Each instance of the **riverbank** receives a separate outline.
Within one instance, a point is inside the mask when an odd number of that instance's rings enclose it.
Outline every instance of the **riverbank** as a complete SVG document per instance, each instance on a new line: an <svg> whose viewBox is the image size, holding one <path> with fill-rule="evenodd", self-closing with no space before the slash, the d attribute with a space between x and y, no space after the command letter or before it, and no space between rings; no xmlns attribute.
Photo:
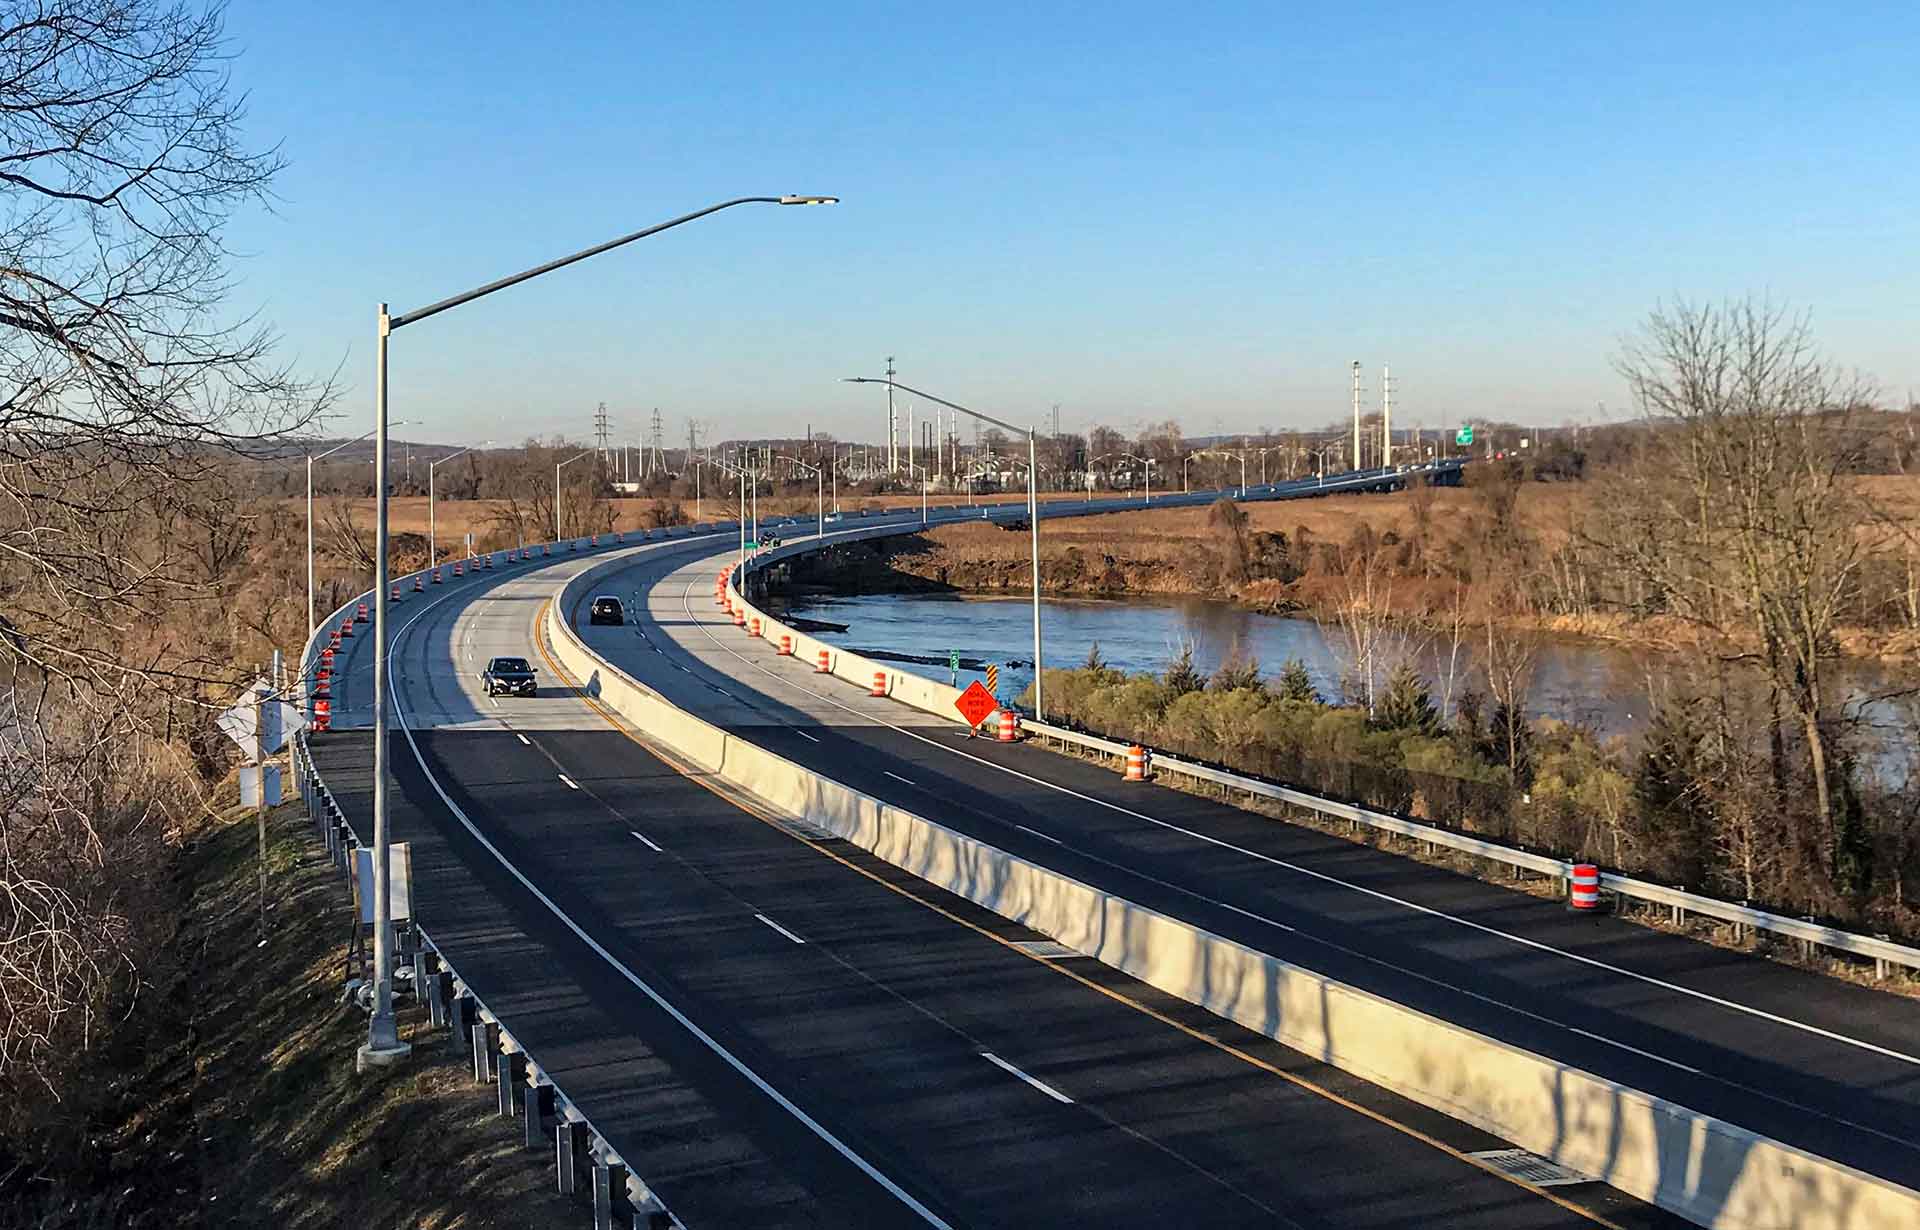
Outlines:
<svg viewBox="0 0 1920 1230"><path fill-rule="evenodd" d="M1299 615L1334 624L1356 607L1428 631L1460 625L1531 631L1670 653L1698 648L1695 629L1672 618L1635 618L1571 596L1559 602L1596 494L1590 485L1526 483L1516 492L1504 526L1497 526L1487 495L1474 489L1433 488L1391 496L1355 495L1239 506L1238 524L1228 524L1210 508L1150 509L1047 523L1041 535L1041 584L1048 595L1107 599L1205 597L1267 614ZM1031 592L1028 536L982 522L937 527L927 533L850 546L797 571L796 594L937 593L1013 597ZM1843 627L1837 648L1851 657L1896 659L1920 657L1920 611L1901 609L1900 578L1888 578L1881 625ZM1891 525L1920 533L1920 476L1861 480Z"/></svg>

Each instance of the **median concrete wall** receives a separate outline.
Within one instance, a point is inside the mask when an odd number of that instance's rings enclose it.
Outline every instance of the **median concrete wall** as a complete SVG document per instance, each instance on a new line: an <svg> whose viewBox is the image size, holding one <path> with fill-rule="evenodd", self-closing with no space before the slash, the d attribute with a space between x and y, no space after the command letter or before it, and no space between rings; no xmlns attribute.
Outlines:
<svg viewBox="0 0 1920 1230"><path fill-rule="evenodd" d="M1920 1194L1671 1103L1404 1007L1107 893L868 796L731 735L679 709L586 649L565 614L596 578L623 560L591 569L566 587L549 609L548 630L555 657L591 695L650 738L777 812L819 825L927 881L1279 1042L1707 1226L1741 1230L1856 1230L1920 1224Z"/></svg>

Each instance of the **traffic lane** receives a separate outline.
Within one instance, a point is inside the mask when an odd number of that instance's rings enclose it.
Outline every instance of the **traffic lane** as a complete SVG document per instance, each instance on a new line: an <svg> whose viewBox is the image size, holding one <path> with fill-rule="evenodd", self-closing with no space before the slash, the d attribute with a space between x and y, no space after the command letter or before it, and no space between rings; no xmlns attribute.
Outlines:
<svg viewBox="0 0 1920 1230"><path fill-rule="evenodd" d="M1765 1036L1767 1023L1743 1014L1731 1031L1701 1020L1713 1006L1678 995L1648 994L1657 989L1518 944L1509 951L1497 940L1484 968L1471 959L1456 962L1444 984L1429 972L1430 958L1409 952L1404 942L1427 943L1437 920L1310 878L1301 887L1288 884L1287 898L1306 900L1318 914L1334 913L1335 933L1345 938L1348 927L1369 928L1358 937L1374 950L1360 954L1362 969L1355 974L1350 963L1332 966L1293 945L1291 949L1303 963L1338 977L1337 968L1404 1001L1399 985L1411 977L1418 985L1413 1003L1538 1050L1671 1095L1708 1113L1764 1115L1768 1123L1787 1117L1778 1134L1844 1160L1861 1159L1871 1168L1898 1170L1911 1164L1910 1107L1902 1100L1886 1106L1889 1090L1902 1099L1909 1093L1907 1065L1888 1059L1893 1071L1862 1071L1859 1059L1845 1048L1808 1048L1816 1037L1793 1029L1785 1042ZM868 744L831 755L821 750L822 729L814 728L781 750L832 773L841 764L853 764L865 776L849 783L910 807L899 778L941 774L940 800L984 790L995 800L994 813L976 834L1044 862L1056 856L1030 839L1023 850L1015 844L1026 834L1058 832L1054 817L1073 815L1058 793L1034 786L1035 798L1009 799L1030 785L1002 775L970 780L946 778L938 756L928 768L908 770L896 759L890 771L873 753L872 741L887 736L871 727L849 727L836 732ZM1102 808L1089 808L1093 825L1106 824L1159 870L1163 864L1208 863L1204 876L1179 876L1180 885L1254 881L1252 889L1271 897L1269 865L1242 861L1245 857L1196 841L1158 829L1132 833L1138 822ZM1506 986L1498 1002L1485 1003L1486 968L1536 963L1551 969L1567 989L1567 1003L1541 995L1528 980ZM1471 880L1357 847L1353 854L1397 865L1396 873L1451 881L1458 892L1508 899L1511 907L1555 910ZM1732 954L1617 923L1622 959L1631 959L1629 949L1665 941L1690 955L1733 961ZM1180 793L1154 790L1179 808L1210 807L1248 823L1252 817ZM1612 1013L1580 999L1591 986L1611 987L1621 1008ZM1691 1073L1672 1068L1670 1051L1689 1048L1702 1060ZM1229 915L1214 928L1245 937L1249 921ZM1099 786L1112 791L1116 779L1078 762L1059 760L1101 778ZM1227 914L1259 906L1228 900L1210 891L1203 896L1228 905ZM748 676L722 675L736 691L758 682ZM1711 1082L1734 1103L1694 1091ZM1253 911L1272 918L1280 906L1270 901ZM1733 1055L1719 1047L1729 1032L1735 1034ZM1799 1131L1801 1118L1816 1119L1812 1131ZM1755 961L1747 963L1749 973L1769 968ZM1255 938L1256 945L1273 950L1272 943ZM1036 761L1060 759L1033 752ZM1124 857L1113 860L1131 866L1136 860ZM1129 784L1123 791L1151 789ZM1773 1109L1755 1111L1756 1101ZM1026 819L1009 819L1016 809ZM1661 1019L1680 1021L1671 1029ZM913 742L913 755L926 746Z"/></svg>
<svg viewBox="0 0 1920 1230"><path fill-rule="evenodd" d="M853 1210L887 1224L892 1211L866 1196L864 1175L832 1183L837 1155L821 1156L811 1135L796 1140L786 1124L758 1121L754 1100L728 1085L726 1072L706 1072L698 1087L688 1079L704 1058L673 1046L678 1029L642 997L622 998L608 981L603 963L568 933L553 929L549 915L464 836L434 823L439 800L430 796L426 811L414 799L424 786L411 771L403 739L396 758L399 781L389 803L396 839L410 843L417 908L437 947L484 1003L497 1012L566 1094L682 1219L692 1224L816 1227ZM354 731L315 737L310 744L317 767L357 832L370 831L371 731Z"/></svg>
<svg viewBox="0 0 1920 1230"><path fill-rule="evenodd" d="M569 774L647 837L641 861L685 866L802 937L811 950L828 954L971 1039L969 1049L998 1055L1138 1138L1259 1201L1270 1224L1370 1226L1457 1222L1476 1225L1591 1225L1587 1217L1549 1202L1194 1036L1202 1032L1270 1065L1327 1083L1329 1070L1264 1038L1181 1004L1191 1034L1162 1019L1173 1001L1123 977L1114 979L1112 996L992 939L1039 937L836 840L811 842L743 814L722 825L698 806L679 811L660 807L659 766L623 736L553 732L540 740ZM1502 1141L1335 1073L1331 1080L1461 1151L1501 1147ZM1083 1185L1065 1211L1078 1224L1145 1214L1129 1184L1166 1182L1124 1164L1120 1184L1092 1183L1107 1199L1092 1204ZM1174 1203L1178 1221L1219 1224L1214 1199L1179 1196ZM1017 1162L1059 1171L1021 1146ZM1274 1165L1275 1140L1291 1141L1286 1166ZM1355 1169L1355 1156L1380 1160L1378 1169ZM1085 970L1096 963L1075 956L1070 963Z"/></svg>
<svg viewBox="0 0 1920 1230"><path fill-rule="evenodd" d="M1123 831L1108 840L1076 831L1074 808L1052 800L1018 800L935 763L890 758L865 735L876 728L817 729L809 740L781 727L757 736L771 750L830 774L849 786L922 814L1011 852L1327 976L1552 1058L1840 1160L1908 1182L1920 1177L1910 1082L1887 1089L1858 1078L1869 1067L1837 1047L1813 1048L1799 1033L1760 1023L1746 1030L1714 1020L1706 1028L1677 996L1627 995L1623 1007L1608 1006L1616 979L1565 973L1565 961L1460 960L1430 945L1434 921L1364 900L1311 879L1280 893L1244 860L1216 851L1189 852L1174 836ZM1532 981L1508 965L1540 965L1545 972Z"/></svg>
<svg viewBox="0 0 1920 1230"><path fill-rule="evenodd" d="M519 925L575 962L570 968L582 995L620 1022L633 1024L634 1035L659 1056L658 1065L678 1082L682 1101L713 1106L712 1117L740 1134L774 1179L734 1194L731 1206L724 1191L706 1198L718 1216L750 1225L791 1215L797 1224L822 1224L854 1218L889 1225L925 1225L923 1219L707 1047L659 1004L626 979L499 862L443 803L413 747L435 739L460 740L458 761L481 780L502 769L492 784L511 792L518 776L542 771L532 761L531 744L493 721L457 730L431 730L395 735L396 831L403 840L409 837L400 799L425 799L422 812L436 838L454 852L463 871L481 881L490 897L515 905ZM686 1175L676 1164L685 1146L671 1133L671 1118L637 1113L621 1095L621 1077L601 1086L588 1079L587 1089L605 1088L609 1100L600 1107L583 1100L582 1109L682 1217L689 1217L677 1187L654 1177ZM444 692L454 669L449 649L463 640L459 626L467 607L485 607L484 595L467 595L464 601L443 603L396 643L393 674L397 720L407 721L411 695L428 692L431 680ZM473 900L442 900L423 886L420 910L437 936L440 919L468 922ZM553 811L539 800L522 798L501 805L528 804L537 816ZM524 1014L501 1012L509 1028L520 1033ZM426 707L441 712L446 701L429 695ZM547 1063L542 1045L530 1045L537 1062ZM630 1123L633 1134L622 1138L614 1130ZM571 1095L575 1083L556 1073ZM563 834L577 848L579 833ZM539 1043L564 1044L541 1034ZM438 869L424 873L439 883ZM464 976L467 962L455 957Z"/></svg>
<svg viewBox="0 0 1920 1230"><path fill-rule="evenodd" d="M598 803L530 766L519 744L487 749L485 770L478 770L470 732L433 731L420 738L429 769L494 844L598 941L739 1057L886 1174L951 1219L973 1225L1065 1224L1127 1215L1168 1219L1199 1207L1218 1225L1272 1224L1271 1213L1084 1111L1041 1094L981 1058L984 1047L882 985L831 959L827 949L789 939L757 916L785 921L697 876L663 873L658 856L633 840ZM682 798L655 798L654 817L684 809L700 812L700 825L727 823L728 804L684 780Z"/></svg>

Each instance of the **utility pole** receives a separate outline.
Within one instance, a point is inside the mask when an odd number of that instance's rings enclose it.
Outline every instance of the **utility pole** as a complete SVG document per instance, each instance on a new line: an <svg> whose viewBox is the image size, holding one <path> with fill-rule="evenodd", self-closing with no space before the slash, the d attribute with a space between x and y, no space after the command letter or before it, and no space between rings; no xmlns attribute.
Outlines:
<svg viewBox="0 0 1920 1230"><path fill-rule="evenodd" d="M1382 440L1383 444L1382 465L1386 469L1392 467L1391 404L1391 395L1392 389L1390 371L1390 365L1383 365L1383 411Z"/></svg>
<svg viewBox="0 0 1920 1230"><path fill-rule="evenodd" d="M894 401L892 380L895 374L894 358L889 355L887 371L888 383L887 399L888 471L890 476L898 472L897 425L897 416Z"/></svg>
<svg viewBox="0 0 1920 1230"><path fill-rule="evenodd" d="M1361 379L1361 364L1358 360L1352 362L1352 400L1354 421L1353 428L1353 447L1352 468L1357 471L1362 468L1361 403L1362 390Z"/></svg>

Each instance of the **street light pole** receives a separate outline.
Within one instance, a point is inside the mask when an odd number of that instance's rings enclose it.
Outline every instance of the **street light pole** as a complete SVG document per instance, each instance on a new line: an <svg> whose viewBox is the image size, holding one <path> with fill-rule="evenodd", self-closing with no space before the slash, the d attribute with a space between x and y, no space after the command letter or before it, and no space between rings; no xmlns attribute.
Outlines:
<svg viewBox="0 0 1920 1230"><path fill-rule="evenodd" d="M1037 489L1037 445L1035 428L1023 428L896 382L889 376L885 378L843 378L843 382L886 384L890 391L897 389L928 400L983 422L1014 432L1026 431L1029 445L1029 517L1032 578L1032 606L1035 680L1034 685L1034 717L1044 719L1041 599L1038 542ZM923 521L925 516L923 490Z"/></svg>
<svg viewBox="0 0 1920 1230"><path fill-rule="evenodd" d="M377 529L374 594L375 618L373 730L373 830L372 871L374 883L373 1004L367 1040L355 1057L358 1069L395 1063L410 1053L410 1047L399 1039L392 998L394 940L391 916L390 841L388 783L389 728L387 662L392 643L388 634L389 536L389 499L387 483L388 396L387 387L389 338L392 331L498 291L624 245L735 206L753 203L784 205L832 204L837 197L787 195L776 197L748 197L724 201L509 276L399 316L390 316L385 303L378 304L376 320L375 424ZM556 481L556 518L559 494Z"/></svg>
<svg viewBox="0 0 1920 1230"><path fill-rule="evenodd" d="M561 514L561 472L564 466L579 460L591 454L595 451L589 448L555 465L554 516L554 542L558 543L562 537Z"/></svg>
<svg viewBox="0 0 1920 1230"><path fill-rule="evenodd" d="M435 473L437 466L472 451L473 446L468 446L444 457L429 462L429 530L430 550L429 569L438 565L437 551L436 518ZM482 446L490 445L492 441L485 441Z"/></svg>
<svg viewBox="0 0 1920 1230"><path fill-rule="evenodd" d="M315 548L313 482L313 469L315 461L322 459L368 438L375 433L370 431L318 454L307 454L307 498L306 502L307 522L307 607L310 640L317 627L317 617L315 613Z"/></svg>

